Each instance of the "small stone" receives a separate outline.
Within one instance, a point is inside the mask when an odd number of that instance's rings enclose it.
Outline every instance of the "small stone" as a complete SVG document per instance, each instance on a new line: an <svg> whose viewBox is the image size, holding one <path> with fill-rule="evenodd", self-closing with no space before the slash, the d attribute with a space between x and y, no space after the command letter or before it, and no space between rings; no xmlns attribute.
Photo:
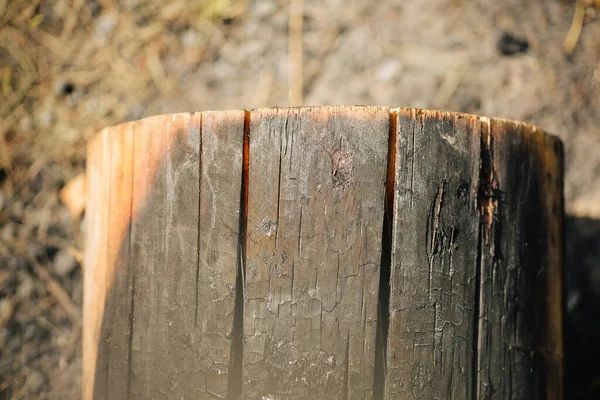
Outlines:
<svg viewBox="0 0 600 400"><path fill-rule="evenodd" d="M55 114L52 108L48 107L43 109L38 113L37 118L37 122L39 126L43 128L47 128L53 125L55 121Z"/></svg>
<svg viewBox="0 0 600 400"><path fill-rule="evenodd" d="M71 255L69 251L65 250L61 250L55 255L53 263L54 270L58 276L63 277L68 275L76 268L78 264L75 258Z"/></svg>
<svg viewBox="0 0 600 400"><path fill-rule="evenodd" d="M200 35L195 29L189 28L181 35L181 41L184 47L197 47L200 43Z"/></svg>
<svg viewBox="0 0 600 400"><path fill-rule="evenodd" d="M394 79L402 70L402 66L398 60L394 59L389 59L382 62L380 66L377 69L375 76L378 81L384 82L388 82Z"/></svg>
<svg viewBox="0 0 600 400"><path fill-rule="evenodd" d="M267 17L271 15L275 12L277 8L274 2L270 0L263 0L255 3L253 7L253 12L256 17L260 18Z"/></svg>
<svg viewBox="0 0 600 400"><path fill-rule="evenodd" d="M97 21L94 29L94 33L97 40L102 43L107 43L111 37L118 24L117 15L110 13L104 13L97 18Z"/></svg>

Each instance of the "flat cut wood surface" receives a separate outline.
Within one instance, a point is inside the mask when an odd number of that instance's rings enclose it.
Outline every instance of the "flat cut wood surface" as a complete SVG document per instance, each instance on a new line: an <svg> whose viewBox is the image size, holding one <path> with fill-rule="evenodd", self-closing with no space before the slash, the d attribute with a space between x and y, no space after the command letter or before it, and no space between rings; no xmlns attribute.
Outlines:
<svg viewBox="0 0 600 400"><path fill-rule="evenodd" d="M562 146L558 140L527 124L468 115L410 109L341 106L261 109L157 116L105 129L89 145L84 312L84 399L174 398L245 399L427 399L435 398L562 399Z"/></svg>

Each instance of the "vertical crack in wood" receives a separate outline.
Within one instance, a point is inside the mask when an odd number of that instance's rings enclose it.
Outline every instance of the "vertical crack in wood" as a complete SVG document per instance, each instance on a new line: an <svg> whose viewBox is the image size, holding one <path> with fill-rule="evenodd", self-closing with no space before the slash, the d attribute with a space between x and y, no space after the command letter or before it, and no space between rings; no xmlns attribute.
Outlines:
<svg viewBox="0 0 600 400"><path fill-rule="evenodd" d="M493 149L492 151L493 140L489 118L481 117L481 151L480 174L480 181L478 197L478 206L480 213L482 225L484 243L488 245L490 232L497 212L499 192L498 183L495 177L493 165Z"/></svg>
<svg viewBox="0 0 600 400"><path fill-rule="evenodd" d="M378 321L376 331L376 347L374 373L373 400L383 399L385 395L386 365L386 360L390 315L389 304L390 306L392 242L392 238L395 204L396 157L398 128L398 112L390 109L390 120L388 146L388 152L385 199L384 217L382 233L382 244L378 301Z"/></svg>
<svg viewBox="0 0 600 400"><path fill-rule="evenodd" d="M481 333L480 318L481 290L481 275L483 248L483 244L482 235L483 237L482 223L480 223L477 247L477 258L475 276L475 297L473 317L474 322L473 327L472 358L472 389L471 398L475 400L479 399L479 353L480 349L479 342Z"/></svg>
<svg viewBox="0 0 600 400"><path fill-rule="evenodd" d="M479 184L477 196L477 209L480 219L477 248L477 256L475 276L474 322L473 324L474 338L473 336L472 395L472 399L478 399L480 390L479 374L480 352L482 347L480 343L483 327L481 317L481 308L483 295L481 278L483 265L484 247L489 239L489 232L493 223L494 211L494 194L497 184L494 179L491 129L489 119L485 118L481 118L480 155L480 161Z"/></svg>
<svg viewBox="0 0 600 400"><path fill-rule="evenodd" d="M299 224L298 243L298 256L302 255L302 232L303 212L303 198L301 198L300 209Z"/></svg>
<svg viewBox="0 0 600 400"><path fill-rule="evenodd" d="M426 248L428 263L428 272L427 287L429 296L431 300L431 288L433 276L433 264L434 258L439 251L444 251L441 249L443 240L443 229L441 226L441 216L444 199L444 193L446 182L444 178L438 186L438 190L431 205L427 220L427 229L426 236L427 244Z"/></svg>
<svg viewBox="0 0 600 400"><path fill-rule="evenodd" d="M247 238L248 194L249 170L249 147L250 111L246 110L244 114L243 157L240 198L238 241L238 250L236 272L235 299L234 308L234 317L231 338L231 344L230 361L226 400L233 400L240 399L242 395L243 377L243 340L244 296Z"/></svg>
<svg viewBox="0 0 600 400"><path fill-rule="evenodd" d="M132 228L134 221L133 209L134 199L134 181L135 173L134 169L135 165L135 132L132 127L131 138L131 186L130 195L129 218L127 252L128 278L127 287L131 286L131 300L130 305L129 328L127 369L128 373L126 390L128 399L131 398L132 363L133 328L134 326L134 309L135 287L135 268L131 258L131 248ZM130 278L132 282L128 282Z"/></svg>
<svg viewBox="0 0 600 400"><path fill-rule="evenodd" d="M284 143L280 142L279 155L278 173L277 196L277 215L275 225L275 249L279 248L278 247L279 231L280 216L281 196L281 182L282 170L283 144ZM286 122L286 136L287 134L287 120Z"/></svg>
<svg viewBox="0 0 600 400"><path fill-rule="evenodd" d="M203 114L200 112L199 119L199 148L198 177L198 207L197 230L198 233L197 238L197 258L196 281L196 285L194 321L194 326L197 326L198 312L199 288L198 288L200 276L200 267L201 259L200 255L201 227L201 209L202 187L202 163L203 157L202 153L203 147L203 140L202 136L203 132L202 126L203 120Z"/></svg>
<svg viewBox="0 0 600 400"><path fill-rule="evenodd" d="M346 350L345 366L344 377L343 387L342 398L344 400L348 400L349 390L349 370L350 362L349 358L350 338L350 334L347 335Z"/></svg>

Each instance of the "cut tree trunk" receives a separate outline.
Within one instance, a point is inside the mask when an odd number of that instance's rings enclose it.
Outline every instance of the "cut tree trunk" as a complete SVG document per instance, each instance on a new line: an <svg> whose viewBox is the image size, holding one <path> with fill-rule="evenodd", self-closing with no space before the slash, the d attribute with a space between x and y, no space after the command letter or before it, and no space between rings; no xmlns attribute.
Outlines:
<svg viewBox="0 0 600 400"><path fill-rule="evenodd" d="M85 266L83 399L90 399L429 399L561 399L563 383L562 290L562 146L559 140L523 123L446 112L368 107L318 107L214 112L157 116L105 129L89 145L87 175L89 191Z"/></svg>

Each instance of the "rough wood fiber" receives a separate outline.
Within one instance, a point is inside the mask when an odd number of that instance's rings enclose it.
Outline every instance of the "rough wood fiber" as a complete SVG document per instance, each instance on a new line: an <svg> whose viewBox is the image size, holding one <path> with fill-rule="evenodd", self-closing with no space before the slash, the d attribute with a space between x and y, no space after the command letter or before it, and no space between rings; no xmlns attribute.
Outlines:
<svg viewBox="0 0 600 400"><path fill-rule="evenodd" d="M106 292L106 304L114 304L112 313L105 313L98 352L98 365L102 364L104 368L98 369L96 374L95 395L99 398L117 398L127 391L129 383L129 353L122 354L121 349L129 347L130 339L132 292L132 271L127 267L129 260L129 248L121 245L129 242L129 222L131 218L133 149L133 124L123 124L108 137L110 164L107 171L110 175L109 195L107 199L108 211L107 263L105 270L105 286L112 289ZM112 195L119 192L118 196Z"/></svg>
<svg viewBox="0 0 600 400"><path fill-rule="evenodd" d="M200 185L200 203L199 240L200 262L198 270L196 309L196 325L201 334L200 354L206 364L206 393L224 398L227 394L230 375L230 359L236 290L236 273L240 258L239 248L240 194L242 175L244 120L244 111L230 111L228 112L206 112L202 114L202 155Z"/></svg>
<svg viewBox="0 0 600 400"><path fill-rule="evenodd" d="M562 259L562 147L558 139L540 133L533 127L510 121L484 119L482 134L482 185L480 195L480 204L482 217L481 258L477 369L477 398L518 399L562 399L562 315L561 311Z"/></svg>
<svg viewBox="0 0 600 400"><path fill-rule="evenodd" d="M107 152L105 143L108 133L105 129L89 145L88 167L86 172L89 192L94 195L88 196L86 211L88 228L86 238L84 286L83 312L84 322L83 343L85 360L83 368L82 396L86 399L94 398L95 382L95 376L98 370L102 369L103 362L98 363L98 353L104 349L100 340L100 332L102 325L102 320L105 310L106 288L104 276L106 265L106 237L108 229L107 207L103 207L101 201L109 190L108 184L109 180L105 174L104 161L104 153ZM105 355L100 355L101 360Z"/></svg>
<svg viewBox="0 0 600 400"><path fill-rule="evenodd" d="M169 398L246 399L397 399L430 398L562 399L562 147L557 140L525 124L451 113L366 107L318 107L182 114L154 117L104 130L89 146L84 322L84 399Z"/></svg>
<svg viewBox="0 0 600 400"><path fill-rule="evenodd" d="M392 238L390 317L387 352L386 399L470 398L471 393L472 364L473 358L474 317L478 230L479 222L476 212L479 167L480 125L477 117L435 112L411 110L399 110L398 119L394 218Z"/></svg>
<svg viewBox="0 0 600 400"><path fill-rule="evenodd" d="M205 380L204 369L198 365L198 337L195 325L198 257L198 227L200 126L199 115L179 114L179 115L155 117L136 127L134 151L134 208L138 213L131 227L131 266L134 270L133 297L133 315L131 353L131 370L132 376L129 397L134 398L176 398L196 396L205 390Z"/></svg>
<svg viewBox="0 0 600 400"><path fill-rule="evenodd" d="M370 398L373 385L377 304L389 121L389 110L382 108L302 108L298 109L273 109L252 111L250 118L250 162L247 253L244 322L244 398L329 398L333 396L355 399Z"/></svg>
<svg viewBox="0 0 600 400"><path fill-rule="evenodd" d="M86 364L92 366L85 371L84 398L145 398L181 396L226 395L234 298L237 254L244 112L204 113L204 144L200 145L200 114L154 117L105 131L91 145L94 149L89 161L88 178L94 195L90 196L88 209L93 234L88 235L86 259L86 337L84 345ZM202 149L204 161L201 165L199 154ZM205 188L200 192L201 181Z"/></svg>

